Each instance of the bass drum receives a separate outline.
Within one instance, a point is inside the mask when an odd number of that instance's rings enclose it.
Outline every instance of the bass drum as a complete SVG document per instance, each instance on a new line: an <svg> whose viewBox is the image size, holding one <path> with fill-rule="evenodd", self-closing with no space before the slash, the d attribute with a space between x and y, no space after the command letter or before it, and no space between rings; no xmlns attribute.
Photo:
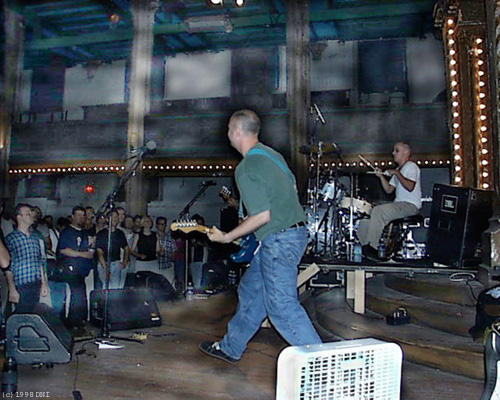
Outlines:
<svg viewBox="0 0 500 400"><path fill-rule="evenodd" d="M373 207L372 204L365 200L361 199L348 197L344 197L339 204L339 208L349 210L352 204L354 212L357 214L370 215Z"/></svg>

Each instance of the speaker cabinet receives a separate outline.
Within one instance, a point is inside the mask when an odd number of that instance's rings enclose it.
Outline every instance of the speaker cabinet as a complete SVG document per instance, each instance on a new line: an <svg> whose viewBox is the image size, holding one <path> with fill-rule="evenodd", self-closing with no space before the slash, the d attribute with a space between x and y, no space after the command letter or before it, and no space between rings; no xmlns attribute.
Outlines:
<svg viewBox="0 0 500 400"><path fill-rule="evenodd" d="M95 290L91 292L90 301L90 320L91 324L98 327L102 327L105 312L106 291L107 293L107 325L109 330L123 330L147 327L161 326L162 320L156 302L151 292L147 289L136 289L128 288L125 289Z"/></svg>
<svg viewBox="0 0 500 400"><path fill-rule="evenodd" d="M67 363L71 361L73 345L73 339L71 335L65 328L61 321L53 310L45 305L38 305L33 313L14 313L7 319L6 326L6 356L14 358L18 364L50 364Z"/></svg>
<svg viewBox="0 0 500 400"><path fill-rule="evenodd" d="M433 196L428 239L428 250L430 258L435 262L457 268L477 267L481 260L481 235L489 226L488 221L492 214L492 192L475 189L435 184L433 190Z"/></svg>

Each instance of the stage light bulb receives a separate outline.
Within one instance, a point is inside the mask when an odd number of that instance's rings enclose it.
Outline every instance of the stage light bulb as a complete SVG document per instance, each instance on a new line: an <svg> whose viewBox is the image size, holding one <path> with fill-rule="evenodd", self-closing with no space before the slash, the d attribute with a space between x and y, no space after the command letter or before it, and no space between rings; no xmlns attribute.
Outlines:
<svg viewBox="0 0 500 400"><path fill-rule="evenodd" d="M451 75L454 76L457 74L456 70L451 70Z"/></svg>
<svg viewBox="0 0 500 400"><path fill-rule="evenodd" d="M452 45L456 42L452 39L450 39L448 42L449 45Z"/></svg>
<svg viewBox="0 0 500 400"><path fill-rule="evenodd" d="M447 20L448 25L453 25L454 24L454 20L450 18L450 19Z"/></svg>
<svg viewBox="0 0 500 400"><path fill-rule="evenodd" d="M482 49L478 49L476 50L477 54L482 54L483 52L483 50Z"/></svg>
<svg viewBox="0 0 500 400"><path fill-rule="evenodd" d="M459 177L455 177L455 182L458 182L456 183L461 182L461 178Z"/></svg>
<svg viewBox="0 0 500 400"><path fill-rule="evenodd" d="M455 32L454 31L453 29L449 29L448 32L449 35L451 35Z"/></svg>
<svg viewBox="0 0 500 400"><path fill-rule="evenodd" d="M458 118L459 114L458 112L454 112L453 115L454 118Z"/></svg>
<svg viewBox="0 0 500 400"><path fill-rule="evenodd" d="M481 115L480 118L483 122L485 120L488 118L484 115Z"/></svg>
<svg viewBox="0 0 500 400"><path fill-rule="evenodd" d="M479 71L478 74L479 76L483 76L484 75L484 71Z"/></svg>
<svg viewBox="0 0 500 400"><path fill-rule="evenodd" d="M458 97L458 91L454 90L453 92L452 90L452 96L456 97L457 95Z"/></svg>
<svg viewBox="0 0 500 400"><path fill-rule="evenodd" d="M461 136L457 133L454 134L454 139L459 139L460 137Z"/></svg>
<svg viewBox="0 0 500 400"><path fill-rule="evenodd" d="M479 107L481 109L485 109L486 107L486 105L482 104L480 104Z"/></svg>
<svg viewBox="0 0 500 400"><path fill-rule="evenodd" d="M454 149L458 151L459 149L460 151L460 146L461 145L458 144L454 145Z"/></svg>
<svg viewBox="0 0 500 400"><path fill-rule="evenodd" d="M457 171L457 172L461 170L461 167L459 166L455 166L455 171Z"/></svg>
<svg viewBox="0 0 500 400"><path fill-rule="evenodd" d="M488 187L489 189L489 184L488 183L484 183L483 186L483 188L487 189Z"/></svg>
<svg viewBox="0 0 500 400"><path fill-rule="evenodd" d="M476 41L477 45L478 44L482 43L482 39L481 38L477 38Z"/></svg>
<svg viewBox="0 0 500 400"><path fill-rule="evenodd" d="M479 64L480 66L484 64L484 61L482 60L478 60L477 64L478 62L478 66Z"/></svg>
<svg viewBox="0 0 500 400"><path fill-rule="evenodd" d="M244 0L235 0L235 2L236 6L240 7L244 6L244 2L245 4Z"/></svg>
<svg viewBox="0 0 500 400"><path fill-rule="evenodd" d="M482 87L486 84L482 81L480 81L479 84L480 87Z"/></svg>
<svg viewBox="0 0 500 400"><path fill-rule="evenodd" d="M481 164L484 166L488 165L488 161L486 160L482 160Z"/></svg>
<svg viewBox="0 0 500 400"><path fill-rule="evenodd" d="M460 154L459 156L458 154L454 156L454 158L457 162L458 161L461 159Z"/></svg>
<svg viewBox="0 0 500 400"><path fill-rule="evenodd" d="M486 97L487 96L483 93L480 93L479 96L481 99Z"/></svg>
<svg viewBox="0 0 500 400"><path fill-rule="evenodd" d="M459 103L456 101L455 101L452 103L453 107L458 107Z"/></svg>
<svg viewBox="0 0 500 400"><path fill-rule="evenodd" d="M486 137L482 137L481 140L481 142L484 143L482 144L487 143L488 139Z"/></svg>
<svg viewBox="0 0 500 400"><path fill-rule="evenodd" d="M458 84L457 81L453 80L452 82L451 80L451 85L454 86L456 86Z"/></svg>
<svg viewBox="0 0 500 400"><path fill-rule="evenodd" d="M458 124L460 123L454 123L453 126L455 129L458 129L460 125Z"/></svg>
<svg viewBox="0 0 500 400"><path fill-rule="evenodd" d="M449 54L452 56L456 54L456 51L454 49L450 49Z"/></svg>
<svg viewBox="0 0 500 400"><path fill-rule="evenodd" d="M481 153L484 155L488 154L488 150L487 149L483 149L482 148Z"/></svg>
<svg viewBox="0 0 500 400"><path fill-rule="evenodd" d="M483 132L487 131L487 127L483 126L481 126L480 130Z"/></svg>
<svg viewBox="0 0 500 400"><path fill-rule="evenodd" d="M483 172L482 175L485 179L486 178L489 176L488 172Z"/></svg>
<svg viewBox="0 0 500 400"><path fill-rule="evenodd" d="M457 61L452 59L450 62L450 65L454 66L454 64L455 66L457 62L455 62Z"/></svg>

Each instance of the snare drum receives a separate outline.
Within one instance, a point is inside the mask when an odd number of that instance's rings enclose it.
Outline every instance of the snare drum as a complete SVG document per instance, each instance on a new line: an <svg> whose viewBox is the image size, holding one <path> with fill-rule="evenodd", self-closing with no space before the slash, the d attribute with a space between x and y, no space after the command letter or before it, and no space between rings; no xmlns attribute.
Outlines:
<svg viewBox="0 0 500 400"><path fill-rule="evenodd" d="M339 206L340 208L349 209L352 203L352 205L355 213L370 215L371 211L373 207L368 201L361 199L348 197L344 197L341 201Z"/></svg>

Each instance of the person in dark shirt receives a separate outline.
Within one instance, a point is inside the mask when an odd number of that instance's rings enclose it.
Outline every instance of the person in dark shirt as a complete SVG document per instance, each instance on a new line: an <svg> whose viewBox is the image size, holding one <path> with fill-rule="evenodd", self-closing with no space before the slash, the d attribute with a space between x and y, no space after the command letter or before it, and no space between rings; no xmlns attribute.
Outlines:
<svg viewBox="0 0 500 400"><path fill-rule="evenodd" d="M88 311L85 278L92 269L92 260L94 256L95 249L90 245L87 231L82 228L85 220L85 209L79 205L73 208L71 219L71 224L61 232L57 250L57 257L59 262L67 266L66 270L70 271L66 277L67 282L70 286L71 294L70 306L68 316L68 324L72 327L77 329L83 327L87 318Z"/></svg>
<svg viewBox="0 0 500 400"><path fill-rule="evenodd" d="M108 240L109 232L108 228L101 229L97 235L97 253L99 262L98 267L99 277L104 288L111 289L122 289L122 285L125 281L122 276L122 273L126 273L126 268L129 262L129 249L126 237L122 230L117 229L119 221L119 214L117 210L113 210L111 217L111 239L110 254L108 254ZM122 257L122 250L123 252L123 260Z"/></svg>
<svg viewBox="0 0 500 400"><path fill-rule="evenodd" d="M132 247L132 254L137 258L136 263L136 272L145 271L152 271L150 272L160 273L159 265L157 255L160 251L159 244L156 232L152 231L153 221L150 216L146 215L141 219L142 230L135 235L134 241Z"/></svg>

